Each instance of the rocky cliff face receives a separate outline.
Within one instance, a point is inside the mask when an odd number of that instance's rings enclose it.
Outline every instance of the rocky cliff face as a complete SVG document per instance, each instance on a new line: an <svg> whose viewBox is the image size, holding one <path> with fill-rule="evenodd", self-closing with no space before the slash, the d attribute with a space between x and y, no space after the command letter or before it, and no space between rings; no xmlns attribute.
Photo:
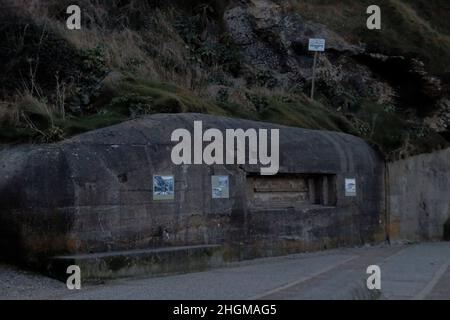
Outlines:
<svg viewBox="0 0 450 320"><path fill-rule="evenodd" d="M246 66L263 79L263 84L270 88L280 88L286 91L296 87L305 90L310 84L312 73L312 54L307 50L308 39L312 37L324 38L327 42L327 53L320 56L318 67L318 80L324 95L333 106L345 108L364 99L369 99L383 105L399 103L404 108L434 109L436 103L444 93L440 79L427 73L424 63L411 57L386 55L372 50L363 42L350 43L341 36L327 27L326 25L306 20L301 13L268 0L260 1L242 1L225 11L224 16L227 30L242 53ZM417 102L407 94L420 99ZM404 86L410 88L409 92L405 92ZM410 90L415 86L419 91ZM361 30L366 27L361 24Z"/></svg>
<svg viewBox="0 0 450 320"><path fill-rule="evenodd" d="M224 15L227 30L236 44L240 47L246 64L258 73L265 74L268 79L267 86L286 88L299 86L305 83L305 80L311 77L311 55L307 49L308 39L313 36L327 39L327 48L337 54L362 52L362 48L350 45L343 39L323 25L306 21L298 14L292 11L285 12L282 7L270 1L252 1L235 6L226 11ZM323 63L330 65L329 58L323 57Z"/></svg>
<svg viewBox="0 0 450 320"><path fill-rule="evenodd" d="M313 54L307 50L309 38L314 37L326 39L327 54L320 55L318 67L318 81L328 89L324 92L329 96L332 103L337 106L345 104L345 96L349 96L353 93L360 98L365 97L375 99L381 103L388 103L392 101L394 89L381 79L377 79L368 66L358 62L357 58L366 53L364 46L360 44L354 45L349 43L336 33L328 29L325 25L305 20L297 11L288 10L270 0L242 2L226 11L224 15L227 30L235 43L241 50L246 66L256 74L256 78L261 78L263 86L287 90L295 88L306 91L312 77ZM383 57L369 56L373 59L383 59Z"/></svg>
<svg viewBox="0 0 450 320"><path fill-rule="evenodd" d="M78 2L85 12L83 29L78 32L65 30L64 2L56 1L24 7L8 0L2 0L9 8L2 11L0 44L9 50L0 53L6 67L0 73L3 83L0 92L0 136L2 141L31 141L45 142L65 139L71 135L148 114L171 112L200 112L261 120L308 128L341 131L358 135L378 145L386 155L396 157L438 149L447 144L449 123L447 110L450 93L449 69L450 27L445 17L450 9L444 0L441 5L422 1L382 0L383 27L381 31L368 31L366 25L368 1L355 2L344 0L337 5L334 1L297 1L243 0L223 1L203 0L181 1L129 1L101 3L84 0ZM324 38L327 42L327 51L318 57L316 102L308 98L311 84L313 55L306 49L310 37Z"/></svg>
<svg viewBox="0 0 450 320"><path fill-rule="evenodd" d="M229 77L229 84L218 89L214 86L209 92L215 97L228 96L249 96L235 93L241 89L261 86L267 89L288 92L296 91L308 94L311 86L313 55L307 48L309 38L314 37L327 39L327 52L320 55L317 69L318 101L345 116L351 122L357 133L377 143L386 152L400 156L424 151L423 146L428 144L439 148L446 144L439 134L448 136L448 112L446 107L449 94L447 78L449 57L445 54L441 59L434 59L433 63L441 66L440 73L432 72L432 63L417 48L406 45L400 50L395 49L395 43L381 45L364 34L368 32L365 23L365 6L360 4L352 9L345 0L341 10L355 10L360 14L350 18L361 22L350 36L346 29L306 19L308 11L296 10L291 1L252 0L232 2L224 11L223 18L225 31L239 51L241 59L241 69L237 76ZM390 34L389 28L396 29L391 33L404 32L406 40L414 27L401 25L394 27L396 13L383 2L385 30L377 35L381 38L395 37ZM326 10L337 10L332 4L322 7L315 1L310 2L318 17ZM383 135L381 127L386 124L398 129ZM448 30L444 28L442 50L448 45ZM412 9L403 5L397 8L399 16ZM431 56L440 49L430 46ZM418 25L425 23L418 15ZM261 107L256 105L255 111L261 111ZM424 31L418 27L417 34ZM418 41L413 38L404 41ZM429 21L431 26L435 21ZM348 22L342 21L343 26Z"/></svg>

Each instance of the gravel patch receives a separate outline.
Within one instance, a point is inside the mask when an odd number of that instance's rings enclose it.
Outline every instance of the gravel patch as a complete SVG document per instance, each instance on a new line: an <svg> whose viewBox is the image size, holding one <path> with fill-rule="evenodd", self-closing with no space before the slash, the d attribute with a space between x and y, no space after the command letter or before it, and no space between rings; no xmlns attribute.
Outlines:
<svg viewBox="0 0 450 320"><path fill-rule="evenodd" d="M67 294L67 289L65 283L55 280L33 272L21 269L17 267L2 263L0 263L0 300L32 299L54 299L58 297L58 295Z"/></svg>

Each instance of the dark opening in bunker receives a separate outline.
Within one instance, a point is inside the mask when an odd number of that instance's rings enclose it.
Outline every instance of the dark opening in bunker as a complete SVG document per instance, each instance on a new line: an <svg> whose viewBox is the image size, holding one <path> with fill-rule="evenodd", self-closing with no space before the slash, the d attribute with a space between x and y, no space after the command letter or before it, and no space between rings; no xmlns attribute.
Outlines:
<svg viewBox="0 0 450 320"><path fill-rule="evenodd" d="M281 174L273 176L247 175L247 191L250 209L261 209L288 208L292 207L296 208L314 206L336 206L337 202L336 175L332 174Z"/></svg>

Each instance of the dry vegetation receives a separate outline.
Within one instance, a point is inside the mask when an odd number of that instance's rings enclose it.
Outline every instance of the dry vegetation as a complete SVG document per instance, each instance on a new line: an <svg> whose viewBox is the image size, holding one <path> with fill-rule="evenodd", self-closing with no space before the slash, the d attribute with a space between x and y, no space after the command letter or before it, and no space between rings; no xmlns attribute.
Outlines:
<svg viewBox="0 0 450 320"><path fill-rule="evenodd" d="M338 111L307 99L302 92L273 91L257 85L243 88L233 97L226 91L213 96L207 90L210 83L227 86L227 80L240 70L241 57L235 47L220 30L220 16L228 1L136 0L83 0L77 1L83 8L83 29L74 33L65 27L66 8L73 1L0 0L4 9L0 15L0 40L10 48L1 59L5 60L5 70L0 75L0 142L49 142L58 141L78 133L117 123L134 117L161 112L202 112L267 121L309 128L342 131L360 135L377 143L384 152L403 151L410 146L409 132L405 137L405 122L394 114L385 112L369 101L361 104L360 113L351 118ZM317 0L304 1L290 0L281 2L290 9L296 10L307 18L324 23L353 42L366 40L378 47L391 50L390 54L404 53L396 49L421 54L432 70L448 72L450 48L449 34L445 32L448 22L438 14L436 8L419 15L417 5L423 0L416 0L414 5L401 0L382 0L382 4L396 9L385 19L388 25L398 24L410 33L399 33L397 27L375 40L357 30L361 24L365 24L365 15L355 14L363 12L366 2L345 1ZM220 48L204 46L205 30L216 24L210 34L219 33ZM431 35L429 53L424 51L421 41L425 35ZM388 122L392 130L385 130L382 126ZM445 144L437 137L437 144Z"/></svg>
<svg viewBox="0 0 450 320"><path fill-rule="evenodd" d="M202 93L208 71L191 62L189 49L174 28L175 16L173 10L169 9L163 11L157 8L150 10L145 2L133 0L124 5L119 1L101 2L81 1L84 9L83 22L84 27L81 31L73 32L66 28L64 11L67 1L21 1L1 1L10 11L18 14L17 29L10 32L8 40L20 53L28 40L34 42L26 62L28 65L20 71L20 78L15 85L15 89L2 94L0 121L3 136L11 137L15 135L38 136L38 141L46 142L64 138L66 111L70 106L65 101L78 95L78 99L89 99L92 91L103 87L104 77L110 75L116 75L116 79L131 75L136 78L147 79L156 82L174 84L192 91L193 95ZM73 64L74 70L81 64L89 70L78 70L60 77L55 73L55 80L37 76L50 60L42 62L42 54L55 38L62 38L61 45L70 53L70 57L61 57L59 63ZM34 39L27 38L30 24L35 30ZM124 120L122 116L114 116L104 124ZM94 126L103 124L94 121ZM149 12L153 14L143 16ZM82 82L94 82L86 84Z"/></svg>

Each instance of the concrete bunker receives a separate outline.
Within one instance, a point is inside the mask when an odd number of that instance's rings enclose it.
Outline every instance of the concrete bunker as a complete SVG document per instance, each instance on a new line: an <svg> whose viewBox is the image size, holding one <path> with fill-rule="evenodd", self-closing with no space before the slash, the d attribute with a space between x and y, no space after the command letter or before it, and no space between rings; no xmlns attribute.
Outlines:
<svg viewBox="0 0 450 320"><path fill-rule="evenodd" d="M50 261L66 264L75 262L92 267L93 260L102 273L91 273L93 277L179 271L202 268L228 261L376 242L385 240L384 209L384 162L377 152L361 139L347 134L308 130L250 121L197 114L166 114L146 117L84 134L58 144L5 147L0 151L2 162L0 169L0 248L2 255L33 265L48 267ZM251 128L280 129L280 170L276 176L261 176L259 165L173 165L170 156L174 143L170 140L171 131L181 127L191 131L195 120L202 120L205 127L223 130L231 128ZM154 175L173 177L173 197L154 199ZM348 178L356 180L355 196L346 195L346 182ZM141 263L145 265L141 271L129 265ZM215 183L213 176L229 177ZM227 184L225 193L220 183ZM214 188L220 193L213 197Z"/></svg>

